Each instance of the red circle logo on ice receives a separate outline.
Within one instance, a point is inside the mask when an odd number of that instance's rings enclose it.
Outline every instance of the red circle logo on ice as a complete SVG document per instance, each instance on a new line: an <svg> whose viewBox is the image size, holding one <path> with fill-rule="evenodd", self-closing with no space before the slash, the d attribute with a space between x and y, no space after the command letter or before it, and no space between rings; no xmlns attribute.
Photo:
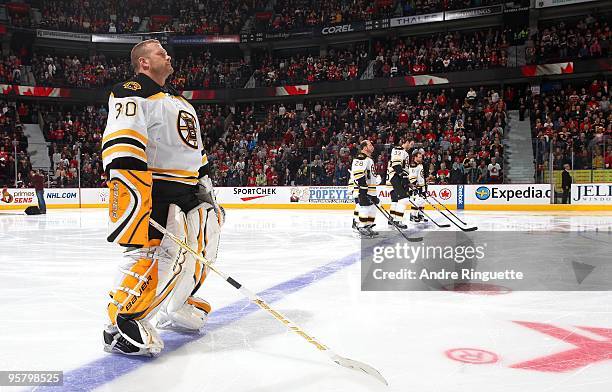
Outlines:
<svg viewBox="0 0 612 392"><path fill-rule="evenodd" d="M495 363L499 360L497 354L484 350L479 349L467 348L448 349L445 353L448 358L455 361L472 364L490 364Z"/></svg>
<svg viewBox="0 0 612 392"><path fill-rule="evenodd" d="M455 283L443 287L444 290L457 292L466 294L481 295L499 295L508 294L512 292L512 290L506 287L497 285L481 283Z"/></svg>
<svg viewBox="0 0 612 392"><path fill-rule="evenodd" d="M444 188L440 190L439 195L441 199L446 200L450 199L451 197L451 193L450 189L446 188Z"/></svg>

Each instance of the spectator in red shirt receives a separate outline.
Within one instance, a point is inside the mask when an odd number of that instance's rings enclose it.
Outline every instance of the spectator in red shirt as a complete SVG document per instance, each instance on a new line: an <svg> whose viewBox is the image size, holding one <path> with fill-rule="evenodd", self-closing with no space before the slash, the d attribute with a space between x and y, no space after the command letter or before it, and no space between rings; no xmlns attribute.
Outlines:
<svg viewBox="0 0 612 392"><path fill-rule="evenodd" d="M277 186L278 184L278 175L275 170L273 166L268 173L266 177L268 186Z"/></svg>

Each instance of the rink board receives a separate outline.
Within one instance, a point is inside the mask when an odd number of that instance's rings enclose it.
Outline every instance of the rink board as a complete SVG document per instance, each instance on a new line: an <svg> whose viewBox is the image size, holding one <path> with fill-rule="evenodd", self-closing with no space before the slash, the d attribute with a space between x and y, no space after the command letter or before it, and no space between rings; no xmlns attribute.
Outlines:
<svg viewBox="0 0 612 392"><path fill-rule="evenodd" d="M612 211L612 184L573 184L572 189L572 205L550 205L551 189L549 184L509 184L507 185L432 185L428 187L429 200L436 200L453 210L516 211ZM345 186L289 186L287 187L216 187L217 200L226 208L237 209L304 209L349 210L355 208L352 190ZM107 208L109 199L108 188L63 188L63 189L45 189L45 199L48 209L71 208ZM31 205L37 205L37 198L33 189L12 189L4 188L0 198L0 210L22 210ZM390 193L391 188L386 186L377 186L377 194L384 206L388 208L391 202ZM425 209L433 209L428 204Z"/></svg>

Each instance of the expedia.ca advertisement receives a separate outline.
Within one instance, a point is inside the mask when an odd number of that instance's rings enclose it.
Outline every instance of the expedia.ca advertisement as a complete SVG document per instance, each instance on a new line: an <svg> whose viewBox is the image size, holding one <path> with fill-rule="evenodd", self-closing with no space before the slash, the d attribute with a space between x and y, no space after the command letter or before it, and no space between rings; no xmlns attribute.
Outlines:
<svg viewBox="0 0 612 392"><path fill-rule="evenodd" d="M498 185L492 184L485 184L481 185L466 185L463 187L464 205L528 205L541 204L543 205L550 204L551 198L551 187L547 184L502 184Z"/></svg>

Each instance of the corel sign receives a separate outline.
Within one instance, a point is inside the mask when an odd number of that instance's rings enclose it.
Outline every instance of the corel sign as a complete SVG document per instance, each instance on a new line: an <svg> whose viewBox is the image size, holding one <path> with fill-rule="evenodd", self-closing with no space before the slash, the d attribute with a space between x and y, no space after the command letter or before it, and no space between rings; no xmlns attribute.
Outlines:
<svg viewBox="0 0 612 392"><path fill-rule="evenodd" d="M612 184L572 184L571 191L571 200L572 204L612 204Z"/></svg>
<svg viewBox="0 0 612 392"><path fill-rule="evenodd" d="M332 34L343 33L354 32L353 26L349 24L345 25L342 25L325 27L321 30L321 34L326 35Z"/></svg>

